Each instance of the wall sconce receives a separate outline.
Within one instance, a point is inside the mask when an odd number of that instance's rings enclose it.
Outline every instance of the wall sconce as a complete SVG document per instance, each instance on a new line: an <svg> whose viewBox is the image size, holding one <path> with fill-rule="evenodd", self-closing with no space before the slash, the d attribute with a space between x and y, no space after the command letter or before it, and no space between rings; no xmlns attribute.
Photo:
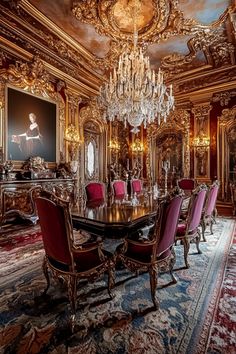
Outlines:
<svg viewBox="0 0 236 354"><path fill-rule="evenodd" d="M132 152L136 154L141 153L144 151L144 147L142 143L141 144L141 140L137 138L131 145L131 148Z"/></svg>
<svg viewBox="0 0 236 354"><path fill-rule="evenodd" d="M117 140L115 139L111 140L110 141L108 147L109 148L114 151L118 151L120 148L120 146Z"/></svg>
<svg viewBox="0 0 236 354"><path fill-rule="evenodd" d="M203 131L199 132L198 136L196 136L193 140L192 146L198 151L205 152L207 151L210 145L210 139Z"/></svg>
<svg viewBox="0 0 236 354"><path fill-rule="evenodd" d="M72 124L70 124L66 129L64 138L69 144L69 149L70 157L72 161L76 158L75 157L76 150L81 141L80 138L79 132L76 127Z"/></svg>

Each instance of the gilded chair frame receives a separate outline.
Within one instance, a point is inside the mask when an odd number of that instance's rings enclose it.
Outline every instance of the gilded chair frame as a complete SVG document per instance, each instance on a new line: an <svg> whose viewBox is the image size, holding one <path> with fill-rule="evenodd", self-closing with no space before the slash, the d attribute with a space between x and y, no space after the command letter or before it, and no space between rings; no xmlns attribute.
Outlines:
<svg viewBox="0 0 236 354"><path fill-rule="evenodd" d="M108 258L104 255L102 248L102 244L100 241L90 242L84 244L76 245L75 242L74 233L70 211L69 202L61 199L52 193L43 191L40 196L35 199L36 207L39 200L45 199L50 202L55 206L62 208L65 222L66 237L70 256L70 265L65 264L63 265L69 269L64 270L56 266L51 260L46 253L43 260L43 272L47 282L46 287L43 293L45 295L50 285L49 269L51 271L52 277L56 279L56 280L63 279L67 285L68 295L71 310L70 319L70 326L73 333L74 331L76 318L77 292L77 281L83 279L93 280L99 277L107 271L108 273L108 293L111 299L112 295L111 290L114 284L114 263L112 257ZM75 256L81 254L88 253L97 249L101 264L99 265L84 271L77 271L75 267L76 263ZM40 214L39 219L40 221Z"/></svg>

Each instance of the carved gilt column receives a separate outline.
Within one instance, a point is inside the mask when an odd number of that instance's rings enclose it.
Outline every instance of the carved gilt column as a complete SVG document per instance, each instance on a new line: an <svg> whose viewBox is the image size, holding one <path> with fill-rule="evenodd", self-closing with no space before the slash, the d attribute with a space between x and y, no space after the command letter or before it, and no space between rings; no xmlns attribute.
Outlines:
<svg viewBox="0 0 236 354"><path fill-rule="evenodd" d="M79 105L82 100L78 95L73 93L68 90L65 90L66 96L66 128L70 125L68 124L73 124L78 131L80 131L79 126ZM70 147L70 143L66 142L66 161L68 161L70 155L70 160L74 160L79 162L79 166L81 162L81 157L78 153L79 147L79 145L76 146L76 150L73 152L71 151L72 147L71 145Z"/></svg>
<svg viewBox="0 0 236 354"><path fill-rule="evenodd" d="M212 107L209 103L201 104L193 107L192 111L194 115L194 138L193 142L194 150L194 178L200 181L205 182L210 182L210 111Z"/></svg>
<svg viewBox="0 0 236 354"><path fill-rule="evenodd" d="M235 136L236 125L235 121L236 115L236 107L229 109L225 109L222 111L222 115L218 117L217 132L218 137L217 144L217 170L218 178L221 182L220 189L220 196L223 201L229 199L229 193L230 171L230 160L229 162L230 154L230 148L229 144L232 139L236 141Z"/></svg>

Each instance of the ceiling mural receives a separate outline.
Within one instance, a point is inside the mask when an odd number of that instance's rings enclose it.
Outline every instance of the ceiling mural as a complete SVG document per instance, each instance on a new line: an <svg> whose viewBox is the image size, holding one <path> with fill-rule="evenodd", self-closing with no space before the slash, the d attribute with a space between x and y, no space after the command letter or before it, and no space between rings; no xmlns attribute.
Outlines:
<svg viewBox="0 0 236 354"><path fill-rule="evenodd" d="M236 9L235 0L89 0L59 0L55 1L41 0L4 0L0 5L0 14L2 22L1 33L8 39L14 38L27 51L29 47L29 40L33 55L40 55L45 60L77 79L82 80L85 85L93 85L92 90L96 94L101 83L117 63L118 58L125 48L133 46L134 7L139 3L139 10L136 17L138 32L138 44L149 57L152 69L157 71L160 66L166 80L173 83L175 93L180 92L183 87L185 92L192 88L197 89L198 85L197 78L191 77L192 73L198 73L199 78L205 75L204 79L199 80L199 86L212 84L211 71L214 76L218 73L221 81L227 82L229 77L236 77L235 49L236 39ZM4 6L12 10L19 19L12 18L8 10L4 10ZM192 82L186 82L188 74ZM185 82L180 82L182 74ZM40 42L35 46L33 40ZM208 83L204 82L206 78L210 79ZM21 28L21 33L14 29ZM209 70L209 76L204 74Z"/></svg>
<svg viewBox="0 0 236 354"><path fill-rule="evenodd" d="M139 32L139 44L146 48L153 69L157 69L160 65L170 75L181 72L207 64L215 64L213 51L219 46L212 47L210 51L202 48L211 43L215 42L218 35L218 43L227 40L223 33L228 9L233 6L232 1L214 0L200 1L180 0L141 0L136 22ZM29 0L33 5L94 55L97 68L101 74L101 69L108 69L113 66L124 47L132 44L134 0L85 0L74 1L66 0L59 0L51 3L46 0ZM230 49L224 48L225 52ZM200 42L202 39L202 47Z"/></svg>

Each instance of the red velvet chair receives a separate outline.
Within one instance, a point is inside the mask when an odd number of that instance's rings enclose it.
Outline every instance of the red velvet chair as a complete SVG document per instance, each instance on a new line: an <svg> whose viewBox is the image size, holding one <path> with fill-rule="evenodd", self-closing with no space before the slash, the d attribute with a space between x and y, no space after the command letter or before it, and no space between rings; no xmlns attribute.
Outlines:
<svg viewBox="0 0 236 354"><path fill-rule="evenodd" d="M186 268L189 268L188 260L187 259L190 246L190 242L194 240L196 243L197 250L200 255L201 252L199 247L200 239L200 234L199 227L201 220L203 209L207 191L207 185L199 185L193 193L191 197L189 206L188 213L186 220L179 223L177 229L176 238L176 242L180 240L184 247L184 256L185 264Z"/></svg>
<svg viewBox="0 0 236 354"><path fill-rule="evenodd" d="M177 186L183 190L185 194L190 195L195 188L196 186L195 180L193 179L187 178L183 178L177 181Z"/></svg>
<svg viewBox="0 0 236 354"><path fill-rule="evenodd" d="M142 193L142 181L139 179L132 179L131 182L131 191L133 195L135 193L138 194Z"/></svg>
<svg viewBox="0 0 236 354"><path fill-rule="evenodd" d="M113 180L115 181L111 182L112 191L115 198L122 198L127 195L127 185L126 181L120 180Z"/></svg>
<svg viewBox="0 0 236 354"><path fill-rule="evenodd" d="M219 181L214 181L214 182L210 187L209 191L208 191L206 200L202 216L201 224L202 226L202 236L204 241L206 241L205 236L205 231L207 226L210 225L210 230L212 235L213 233L213 223L215 222L216 206L217 197L219 189Z"/></svg>
<svg viewBox="0 0 236 354"><path fill-rule="evenodd" d="M176 280L173 274L173 269L176 259L173 246L175 241L175 237L183 196L177 195L171 199L167 198L160 203L157 213L158 220L157 218L155 225L155 230L150 239L142 236L140 239L133 239L127 238L124 243L117 248L116 253L116 260L121 262L131 271L138 273L139 270L144 270L149 272L151 293L153 303L155 308L158 308L158 301L156 296L157 280L158 272L163 271L169 271L171 275L172 279L171 283L176 283Z"/></svg>
<svg viewBox="0 0 236 354"><path fill-rule="evenodd" d="M49 269L51 272L52 276L58 279L61 278L66 282L68 290L68 294L71 310L71 314L70 318L72 331L74 330L76 312L77 292L77 282L81 279L87 279L92 280L102 275L103 273L108 272L108 292L111 297L111 289L114 283L114 263L112 259L112 254L106 251L101 248L101 242L86 242L88 238L85 233L79 231L75 232L72 227L72 222L69 207L69 202L64 201L49 193L43 194L47 196L41 196L35 199L37 209L40 223L45 253L43 264L43 269L47 282L47 286L44 292L45 294L50 286Z"/></svg>
<svg viewBox="0 0 236 354"><path fill-rule="evenodd" d="M100 182L89 182L85 187L85 189L87 201L102 200L102 199L105 200L105 187L104 183Z"/></svg>

